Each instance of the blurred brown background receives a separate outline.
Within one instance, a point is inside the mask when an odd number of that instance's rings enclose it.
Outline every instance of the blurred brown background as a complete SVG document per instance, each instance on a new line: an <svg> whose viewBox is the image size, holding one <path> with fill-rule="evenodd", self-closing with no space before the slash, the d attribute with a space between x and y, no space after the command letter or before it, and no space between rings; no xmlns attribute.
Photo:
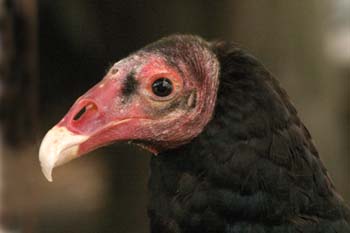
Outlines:
<svg viewBox="0 0 350 233"><path fill-rule="evenodd" d="M321 156L333 179L338 190L346 200L350 201L349 121L350 117L349 90L350 68L350 0L338 0L280 1L276 0L254 1L212 0L194 1L181 0L175 1L71 0L50 1L46 0L0 0L0 194L0 232L42 232L46 233L79 232L115 232L128 233L149 232L146 212L147 194L148 162L151 155L131 145L114 145L94 152L54 171L54 183L48 183L42 176L37 156L40 141L46 131L62 117L76 98L102 78L109 65L126 56L131 52L163 36L174 33L188 33L201 35L205 38L231 40L237 42L261 59L282 83L299 111L300 116L311 132Z"/></svg>

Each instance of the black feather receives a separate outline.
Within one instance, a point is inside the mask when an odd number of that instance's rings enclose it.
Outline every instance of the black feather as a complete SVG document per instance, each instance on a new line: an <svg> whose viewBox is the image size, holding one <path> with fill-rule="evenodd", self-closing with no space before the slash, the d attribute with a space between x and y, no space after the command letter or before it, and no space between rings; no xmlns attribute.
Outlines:
<svg viewBox="0 0 350 233"><path fill-rule="evenodd" d="M149 184L151 192L149 211L151 222L152 233L179 233L212 232L229 233L306 232L311 233L350 232L350 211L335 191L332 184L313 144L309 133L300 120L286 93L263 65L245 51L232 44L219 42L211 44L208 48L214 51L221 65L220 82L216 106L213 118L201 134L188 144L152 157L151 162L151 174Z"/></svg>

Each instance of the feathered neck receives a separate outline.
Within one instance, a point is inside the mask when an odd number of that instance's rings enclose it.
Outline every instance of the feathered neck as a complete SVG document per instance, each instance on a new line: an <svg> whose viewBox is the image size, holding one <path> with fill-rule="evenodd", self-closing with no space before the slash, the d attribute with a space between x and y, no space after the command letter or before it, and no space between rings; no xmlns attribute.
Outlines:
<svg viewBox="0 0 350 233"><path fill-rule="evenodd" d="M263 232L293 232L307 229L314 230L318 227L326 227L330 225L339 230L348 229L349 211L336 194L332 185L313 145L308 132L297 116L294 108L290 103L286 94L263 66L252 57L234 46L220 43L212 45L221 63L220 83L215 111L213 118L201 134L188 144L152 157L151 164L151 173L149 185L151 193L149 212L152 232Z"/></svg>

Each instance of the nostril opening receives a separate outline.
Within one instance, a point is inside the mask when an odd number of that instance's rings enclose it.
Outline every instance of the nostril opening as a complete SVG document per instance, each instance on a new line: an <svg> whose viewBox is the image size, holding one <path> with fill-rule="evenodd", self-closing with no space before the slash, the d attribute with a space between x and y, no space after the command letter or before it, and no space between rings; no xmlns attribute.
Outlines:
<svg viewBox="0 0 350 233"><path fill-rule="evenodd" d="M77 121L82 118L85 113L90 109L94 108L94 105L93 104L89 104L87 105L82 108L81 109L73 118L74 121Z"/></svg>
<svg viewBox="0 0 350 233"><path fill-rule="evenodd" d="M86 111L86 106L85 106L74 116L73 120L75 121L79 120Z"/></svg>
<svg viewBox="0 0 350 233"><path fill-rule="evenodd" d="M118 69L116 68L112 68L111 73L113 75L117 73L118 71Z"/></svg>

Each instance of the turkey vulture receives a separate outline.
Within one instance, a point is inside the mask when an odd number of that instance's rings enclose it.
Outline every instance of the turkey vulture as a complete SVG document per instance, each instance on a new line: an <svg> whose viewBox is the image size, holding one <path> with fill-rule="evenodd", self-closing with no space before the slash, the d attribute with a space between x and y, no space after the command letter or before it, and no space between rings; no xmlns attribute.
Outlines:
<svg viewBox="0 0 350 233"><path fill-rule="evenodd" d="M151 194L148 212L150 219L151 232L156 233L218 232L222 233L305 232L350 232L350 211L341 197L337 193L312 141L310 134L299 118L285 91L280 86L278 82L258 60L235 44L226 42L208 42L196 36L188 35L174 35L160 39L114 64L102 80L77 100L62 120L47 133L41 145L39 155L43 172L48 180L52 180L51 173L53 168L102 146L119 141L130 141L152 152L149 186Z"/></svg>

